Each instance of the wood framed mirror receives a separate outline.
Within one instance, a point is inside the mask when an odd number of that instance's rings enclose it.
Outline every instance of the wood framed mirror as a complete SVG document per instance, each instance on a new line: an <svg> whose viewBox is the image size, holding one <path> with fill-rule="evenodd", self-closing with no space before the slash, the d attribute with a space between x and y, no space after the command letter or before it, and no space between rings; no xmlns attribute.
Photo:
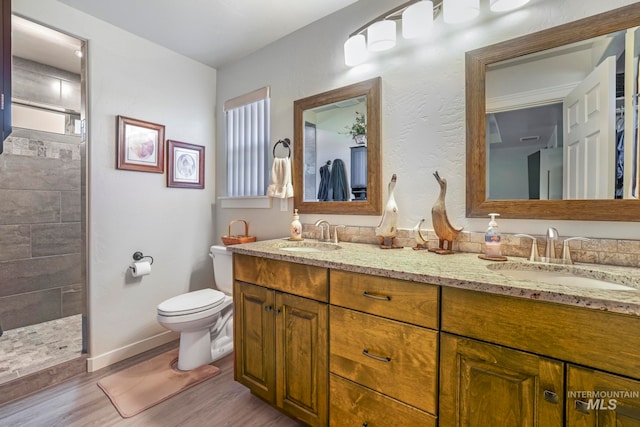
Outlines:
<svg viewBox="0 0 640 427"><path fill-rule="evenodd" d="M294 101L294 162L293 166L294 206L301 213L351 214L356 215L380 215L382 210L381 195L381 123L380 115L381 77L371 79Z"/></svg>
<svg viewBox="0 0 640 427"><path fill-rule="evenodd" d="M567 190L574 178L568 177L566 165L560 170L562 186L558 200L533 196L520 198L494 197L490 184L497 174L491 177L489 154L496 130L492 113L487 114L487 92L491 82L487 72L509 63L526 62L530 57L546 58L553 52L569 46L574 49L588 39L614 36L621 32L626 36L626 52L622 55L637 63L640 50L640 45L636 27L640 24L640 2L570 23L472 51L466 53L466 170L467 176L466 217L486 217L489 212L499 212L503 218L614 221L640 221L640 201L637 197L637 189L640 185L637 147L633 156L633 177L628 164L631 154L627 148L625 156L625 176L631 176L636 193L635 198L628 190L620 200L613 193L609 196L578 196L573 198ZM638 108L629 95L630 86L634 86L633 98L637 99L638 73L636 65L633 76L624 76L626 98L623 108L627 106L627 111ZM561 104L562 133L566 134L573 124L573 113L568 104ZM602 134L597 138L610 146L607 162L616 163L615 153L616 135ZM569 150L573 143L571 139L561 137L560 146ZM636 129L631 121L634 114L630 113L624 124L624 129ZM596 171L587 167L585 175L588 180ZM511 176L501 176L502 181L510 185ZM521 170L531 168L523 159ZM574 154L564 152L562 162ZM529 82L526 77L519 80L524 85ZM519 141L526 140L528 136L521 136ZM612 110L605 113L612 116Z"/></svg>

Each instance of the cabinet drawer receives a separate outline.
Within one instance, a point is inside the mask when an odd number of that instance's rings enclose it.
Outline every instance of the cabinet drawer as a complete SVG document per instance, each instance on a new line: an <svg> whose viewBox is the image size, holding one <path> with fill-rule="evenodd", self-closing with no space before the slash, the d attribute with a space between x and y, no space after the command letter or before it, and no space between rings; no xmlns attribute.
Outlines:
<svg viewBox="0 0 640 427"><path fill-rule="evenodd" d="M332 269L330 273L331 284L330 300L331 304L345 307L426 327L437 329L439 316L438 312L439 286L411 282L402 280L341 271Z"/></svg>
<svg viewBox="0 0 640 427"><path fill-rule="evenodd" d="M328 302L328 269L320 267L294 263L233 253L233 272L236 280L263 286L273 289L324 302Z"/></svg>
<svg viewBox="0 0 640 427"><path fill-rule="evenodd" d="M442 291L442 331L478 339L543 355L624 375L637 377L640 370L640 358L637 353L640 346L640 317L559 304L444 287Z"/></svg>
<svg viewBox="0 0 640 427"><path fill-rule="evenodd" d="M366 425L370 427L385 427L389 426L404 427L436 427L436 420L434 416L398 401L354 383L331 373L330 378L330 394L331 398L330 415L330 426L334 427Z"/></svg>
<svg viewBox="0 0 640 427"><path fill-rule="evenodd" d="M374 390L436 415L438 333L435 331L338 307L330 306L330 371Z"/></svg>

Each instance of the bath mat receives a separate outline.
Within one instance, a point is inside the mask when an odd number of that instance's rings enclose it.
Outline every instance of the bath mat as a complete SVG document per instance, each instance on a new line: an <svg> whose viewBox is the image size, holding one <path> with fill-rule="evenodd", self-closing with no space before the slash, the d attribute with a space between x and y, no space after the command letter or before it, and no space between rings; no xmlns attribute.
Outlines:
<svg viewBox="0 0 640 427"><path fill-rule="evenodd" d="M110 375L101 379L97 384L105 393L123 418L129 418L197 384L215 376L220 373L220 369L211 365L205 365L190 371L180 371L175 368L179 349L175 349Z"/></svg>

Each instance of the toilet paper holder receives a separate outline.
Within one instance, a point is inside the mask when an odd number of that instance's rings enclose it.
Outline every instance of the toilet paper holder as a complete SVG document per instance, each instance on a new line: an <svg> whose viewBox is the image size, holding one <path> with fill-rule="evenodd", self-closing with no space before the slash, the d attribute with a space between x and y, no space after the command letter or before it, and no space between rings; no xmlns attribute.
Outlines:
<svg viewBox="0 0 640 427"><path fill-rule="evenodd" d="M139 251L135 251L132 257L136 262L141 260L145 258L150 258L150 264L153 264L154 261L152 256L146 255ZM134 269L133 266L128 267L132 270Z"/></svg>

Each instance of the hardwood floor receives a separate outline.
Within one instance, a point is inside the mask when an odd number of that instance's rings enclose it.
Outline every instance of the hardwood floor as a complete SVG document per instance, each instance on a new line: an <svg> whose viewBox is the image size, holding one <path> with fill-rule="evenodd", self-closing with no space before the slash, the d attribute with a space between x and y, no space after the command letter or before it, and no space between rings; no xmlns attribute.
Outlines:
<svg viewBox="0 0 640 427"><path fill-rule="evenodd" d="M233 381L233 356L228 356L213 363L223 370L221 374L189 389L131 418L124 419L120 416L107 397L96 384L99 379L110 374L175 347L175 344L169 344L92 373L84 373L63 383L16 401L0 406L0 426L31 427L129 426L160 427L179 426L183 427L262 426L284 427L304 425L288 417L251 394L245 387Z"/></svg>

